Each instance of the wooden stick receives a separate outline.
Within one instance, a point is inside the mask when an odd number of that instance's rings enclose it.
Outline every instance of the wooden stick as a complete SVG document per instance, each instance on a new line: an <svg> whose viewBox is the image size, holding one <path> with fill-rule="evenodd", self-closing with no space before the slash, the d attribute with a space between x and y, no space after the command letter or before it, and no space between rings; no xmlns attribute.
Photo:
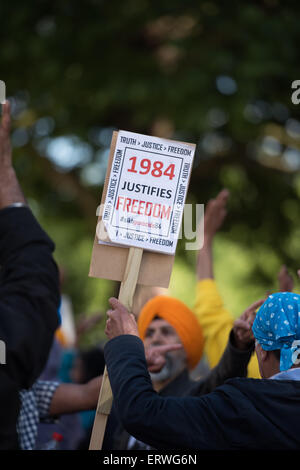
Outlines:
<svg viewBox="0 0 300 470"><path fill-rule="evenodd" d="M113 398L107 371L107 368L105 367L97 408L96 414L93 427L89 450L101 450L108 416L110 414ZM134 294L138 278L143 252L143 248L130 248L123 280L120 288L118 300L130 311L132 308Z"/></svg>

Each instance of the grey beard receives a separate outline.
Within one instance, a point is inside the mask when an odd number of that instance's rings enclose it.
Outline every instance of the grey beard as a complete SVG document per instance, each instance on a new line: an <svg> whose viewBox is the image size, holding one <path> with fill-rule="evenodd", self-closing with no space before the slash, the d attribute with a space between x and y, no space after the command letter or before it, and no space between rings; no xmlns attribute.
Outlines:
<svg viewBox="0 0 300 470"><path fill-rule="evenodd" d="M166 358L166 362L162 369L158 372L151 372L150 375L152 381L155 382L162 382L166 380L175 378L185 367L185 362L184 358L177 357L176 359L175 359L171 357L167 353Z"/></svg>

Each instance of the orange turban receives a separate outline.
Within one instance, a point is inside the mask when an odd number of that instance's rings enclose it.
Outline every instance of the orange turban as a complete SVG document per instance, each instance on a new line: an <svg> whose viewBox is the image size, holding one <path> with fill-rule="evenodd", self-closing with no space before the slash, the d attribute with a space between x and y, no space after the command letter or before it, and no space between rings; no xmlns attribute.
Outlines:
<svg viewBox="0 0 300 470"><path fill-rule="evenodd" d="M147 328L155 317L157 316L167 321L176 331L181 340L187 356L188 364L189 368L192 369L196 366L202 356L204 344L204 339L202 329L195 316L191 310L181 301L164 295L160 295L155 297L148 301L142 309L138 318L138 327L140 338L144 340Z"/></svg>

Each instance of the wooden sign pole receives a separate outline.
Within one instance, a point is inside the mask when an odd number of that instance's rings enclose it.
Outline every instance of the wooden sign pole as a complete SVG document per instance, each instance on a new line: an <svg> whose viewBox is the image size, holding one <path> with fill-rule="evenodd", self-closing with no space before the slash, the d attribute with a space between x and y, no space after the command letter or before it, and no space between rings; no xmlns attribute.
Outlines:
<svg viewBox="0 0 300 470"><path fill-rule="evenodd" d="M107 420L111 410L113 398L107 371L106 366L105 368L95 418L92 433L89 450L101 450L105 432ZM133 247L129 249L129 252L124 277L120 288L118 300L130 311L132 310L133 299L138 278L143 253L143 249Z"/></svg>

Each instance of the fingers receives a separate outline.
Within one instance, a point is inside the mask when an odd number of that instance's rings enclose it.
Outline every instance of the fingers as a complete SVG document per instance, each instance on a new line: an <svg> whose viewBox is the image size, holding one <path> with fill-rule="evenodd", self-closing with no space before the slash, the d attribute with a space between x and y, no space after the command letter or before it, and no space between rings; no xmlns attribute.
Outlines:
<svg viewBox="0 0 300 470"><path fill-rule="evenodd" d="M154 372L158 372L162 369L166 362L162 357L160 357L153 361L152 362L151 364L147 364L148 366L148 371L154 373Z"/></svg>
<svg viewBox="0 0 300 470"><path fill-rule="evenodd" d="M154 346L151 348L153 352L154 352L157 354L164 354L171 351L182 349L183 347L182 345L178 343L178 344L169 345L155 346Z"/></svg>
<svg viewBox="0 0 300 470"><path fill-rule="evenodd" d="M259 307L265 302L265 299L261 299L257 301L252 304L247 308L245 312L249 313L256 310Z"/></svg>
<svg viewBox="0 0 300 470"><path fill-rule="evenodd" d="M217 213L219 216L219 218L224 219L227 214L226 206L228 198L229 198L229 192L227 189L223 189L216 197L216 198L209 200L206 206L206 210L205 213L207 217L213 214Z"/></svg>
<svg viewBox="0 0 300 470"><path fill-rule="evenodd" d="M182 344L178 343L170 345L152 346L146 349L145 351L147 364L150 372L154 372L159 370L165 365L166 359L165 354L171 351L178 350L183 348Z"/></svg>
<svg viewBox="0 0 300 470"><path fill-rule="evenodd" d="M280 270L278 274L279 287L279 291L283 292L287 291L292 292L294 287L294 283L293 278L290 274L288 270L286 265L282 265Z"/></svg>
<svg viewBox="0 0 300 470"><path fill-rule="evenodd" d="M106 313L106 314L109 320L110 318L111 320L112 315L113 317L114 311L115 310L108 310Z"/></svg>
<svg viewBox="0 0 300 470"><path fill-rule="evenodd" d="M287 268L285 264L283 264L280 269L278 275L279 276L280 276L287 273L287 271L288 273Z"/></svg>
<svg viewBox="0 0 300 470"><path fill-rule="evenodd" d="M282 278L285 279L286 277L290 277L290 274L289 273L286 265L282 265L279 271L278 276L278 278L279 282Z"/></svg>
<svg viewBox="0 0 300 470"><path fill-rule="evenodd" d="M117 309L123 312L129 313L128 312L124 305L116 298L113 297L109 299L110 306L111 305L115 310Z"/></svg>
<svg viewBox="0 0 300 470"><path fill-rule="evenodd" d="M216 200L217 198L218 200L223 202L226 203L228 199L230 194L229 190L225 188L226 189L221 190L217 196Z"/></svg>
<svg viewBox="0 0 300 470"><path fill-rule="evenodd" d="M253 323L256 314L256 310L264 303L266 299L261 299L257 301L256 301L247 308L240 317L236 321L246 322L248 325Z"/></svg>
<svg viewBox="0 0 300 470"><path fill-rule="evenodd" d="M109 297L109 301L110 305L114 308L117 308L120 303L117 298L113 297L111 297L110 299Z"/></svg>
<svg viewBox="0 0 300 470"><path fill-rule="evenodd" d="M10 125L11 121L10 116L10 103L7 101L3 104L2 109L2 120L1 127L5 133L9 134L10 130Z"/></svg>
<svg viewBox="0 0 300 470"><path fill-rule="evenodd" d="M10 140L10 126L11 122L10 115L10 105L8 101L7 101L3 104L2 109L2 117L0 129L0 152L2 157L6 156L7 159L10 164L11 147Z"/></svg>
<svg viewBox="0 0 300 470"><path fill-rule="evenodd" d="M131 318L135 320L135 319L134 315L129 313L125 306L117 299L113 297L109 299L109 302L112 308L107 311L107 316L111 318L112 317L118 312L118 313L122 315L126 314L131 316Z"/></svg>
<svg viewBox="0 0 300 470"><path fill-rule="evenodd" d="M263 299L259 299L259 300L255 302L251 305L252 309L256 309L260 306L265 302L265 301L264 297Z"/></svg>
<svg viewBox="0 0 300 470"><path fill-rule="evenodd" d="M105 335L109 337L110 336L111 328L111 320L110 318L106 321L105 334Z"/></svg>
<svg viewBox="0 0 300 470"><path fill-rule="evenodd" d="M9 101L7 99L3 105L3 112L8 115L10 115L11 106Z"/></svg>
<svg viewBox="0 0 300 470"><path fill-rule="evenodd" d="M134 315L129 313L125 307L115 298L110 298L109 301L110 305L113 307L106 312L107 317L105 333L108 338L111 339L117 336L126 334L130 335L139 336L138 331L137 324Z"/></svg>
<svg viewBox="0 0 300 470"><path fill-rule="evenodd" d="M236 321L235 319L234 326L235 328L239 328L249 331L251 327L251 325L246 321L241 319L237 319Z"/></svg>
<svg viewBox="0 0 300 470"><path fill-rule="evenodd" d="M207 213L205 214L210 213L210 211L214 208L215 204L215 200L214 199L211 199L207 202L206 207L205 213Z"/></svg>

